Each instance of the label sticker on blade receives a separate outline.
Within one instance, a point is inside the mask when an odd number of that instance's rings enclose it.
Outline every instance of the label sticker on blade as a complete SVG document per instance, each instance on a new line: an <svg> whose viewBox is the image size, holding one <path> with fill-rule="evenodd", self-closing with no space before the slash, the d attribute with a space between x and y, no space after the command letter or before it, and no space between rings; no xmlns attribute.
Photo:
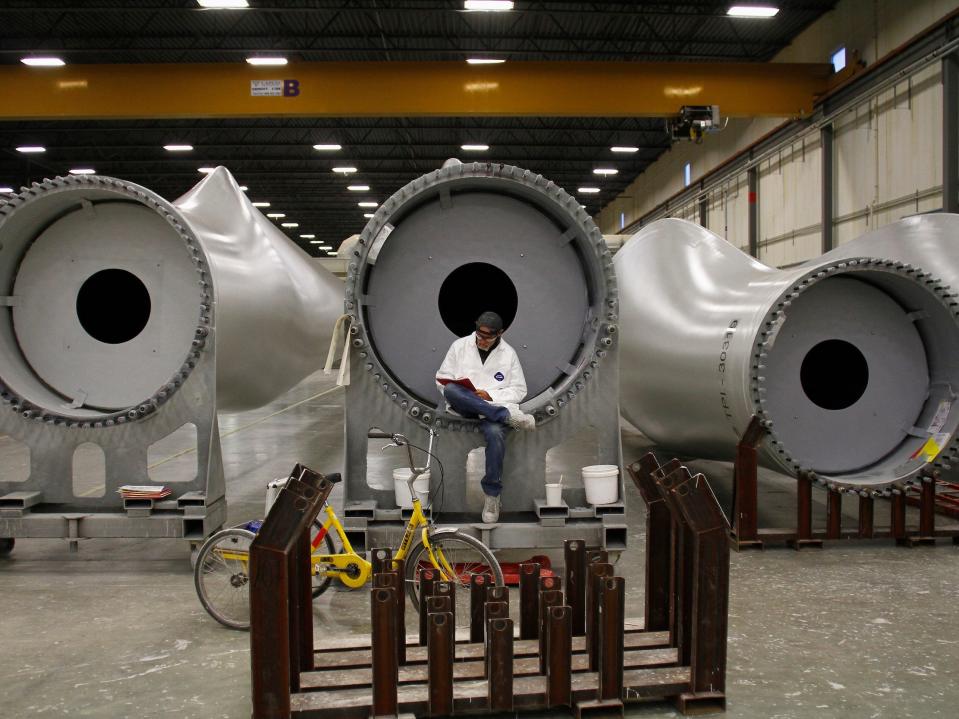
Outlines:
<svg viewBox="0 0 959 719"><path fill-rule="evenodd" d="M940 433L948 417L951 407L951 401L944 400L939 403L938 408L928 428L928 432L932 434Z"/></svg>
<svg viewBox="0 0 959 719"><path fill-rule="evenodd" d="M940 433L928 438L926 442L912 455L912 459L921 459L928 463L933 462L948 441L949 437L949 433Z"/></svg>
<svg viewBox="0 0 959 719"><path fill-rule="evenodd" d="M494 378L498 381L502 382L505 378L504 374L501 372L497 372L494 374Z"/></svg>

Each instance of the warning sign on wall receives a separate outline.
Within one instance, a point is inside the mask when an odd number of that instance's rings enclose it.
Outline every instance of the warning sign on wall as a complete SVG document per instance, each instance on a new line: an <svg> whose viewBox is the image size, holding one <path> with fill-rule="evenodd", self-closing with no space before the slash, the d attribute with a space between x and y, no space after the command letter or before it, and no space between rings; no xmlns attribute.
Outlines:
<svg viewBox="0 0 959 719"><path fill-rule="evenodd" d="M284 80L251 80L251 96L294 97L299 96L300 92L300 84L298 80L294 79L286 79Z"/></svg>

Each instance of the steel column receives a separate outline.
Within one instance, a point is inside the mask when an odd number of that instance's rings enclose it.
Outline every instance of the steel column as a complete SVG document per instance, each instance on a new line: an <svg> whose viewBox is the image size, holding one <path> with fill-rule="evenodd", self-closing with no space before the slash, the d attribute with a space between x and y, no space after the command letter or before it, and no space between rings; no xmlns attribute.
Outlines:
<svg viewBox="0 0 959 719"><path fill-rule="evenodd" d="M488 703L490 712L513 712L513 621L507 617L491 619L488 626L488 649L487 653L488 685Z"/></svg>
<svg viewBox="0 0 959 719"><path fill-rule="evenodd" d="M433 594L434 585L437 578L437 571L433 568L422 568L419 573L420 588L419 595L419 643L422 647L427 645L427 598Z"/></svg>
<svg viewBox="0 0 959 719"><path fill-rule="evenodd" d="M548 609L546 625L546 646L547 706L552 707L571 705L571 650L572 613L570 606L553 606Z"/></svg>
<svg viewBox="0 0 959 719"><path fill-rule="evenodd" d="M536 563L521 563L519 567L520 571L520 639L535 639L538 635L538 622L540 565Z"/></svg>
<svg viewBox="0 0 959 719"><path fill-rule="evenodd" d="M943 178L943 211L949 213L959 213L959 57L955 51L942 58L942 118Z"/></svg>
<svg viewBox="0 0 959 719"><path fill-rule="evenodd" d="M841 539L842 494L834 489L829 489L827 497L827 524L826 539Z"/></svg>
<svg viewBox="0 0 959 719"><path fill-rule="evenodd" d="M428 702L430 715L449 715L453 713L453 667L455 659L455 631L454 614L449 612L431 613L429 618L428 661Z"/></svg>
<svg viewBox="0 0 959 719"><path fill-rule="evenodd" d="M392 586L373 589L371 599L372 631L372 692L374 716L397 716L397 693L398 671L396 641L395 607L396 603L395 590Z"/></svg>
<svg viewBox="0 0 959 719"><path fill-rule="evenodd" d="M830 124L826 124L820 129L821 163L821 246L823 254L835 248L834 229L834 207L835 197L834 182L835 178L834 165L834 127Z"/></svg>
<svg viewBox="0 0 959 719"><path fill-rule="evenodd" d="M759 197L758 166L751 166L747 171L748 199L748 251L751 256L755 258L759 258Z"/></svg>
<svg viewBox="0 0 959 719"><path fill-rule="evenodd" d="M589 671L595 671L598 665L599 631L599 605L600 587L604 578L612 576L613 568L611 564L597 562L589 565L587 573L586 614L585 641Z"/></svg>
<svg viewBox="0 0 959 719"><path fill-rule="evenodd" d="M470 576L470 643L482 643L484 639L484 609L486 601L489 582L489 576L481 574L475 574Z"/></svg>
<svg viewBox="0 0 959 719"><path fill-rule="evenodd" d="M587 562L585 541L580 540L565 540L564 545L564 552L566 583L566 600L571 610L572 632L574 636L583 636L585 632L585 612L586 570Z"/></svg>

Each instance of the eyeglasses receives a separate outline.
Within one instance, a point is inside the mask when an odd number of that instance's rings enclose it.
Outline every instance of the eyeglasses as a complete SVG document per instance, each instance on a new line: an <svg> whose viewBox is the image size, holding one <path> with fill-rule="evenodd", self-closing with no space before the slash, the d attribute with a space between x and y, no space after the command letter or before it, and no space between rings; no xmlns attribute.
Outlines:
<svg viewBox="0 0 959 719"><path fill-rule="evenodd" d="M499 334L499 332L486 332L477 328L476 335L481 339L488 340L495 339Z"/></svg>

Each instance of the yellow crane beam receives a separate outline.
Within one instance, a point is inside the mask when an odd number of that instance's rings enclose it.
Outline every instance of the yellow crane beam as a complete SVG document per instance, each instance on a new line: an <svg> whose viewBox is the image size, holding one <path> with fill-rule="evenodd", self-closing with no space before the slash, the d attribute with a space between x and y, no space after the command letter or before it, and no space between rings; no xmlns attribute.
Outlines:
<svg viewBox="0 0 959 719"><path fill-rule="evenodd" d="M4 99L0 106L0 119L123 119L329 116L614 116L658 117L676 114L682 105L719 105L723 116L800 117L811 113L815 99L827 90L831 69L829 64L735 63L520 62L477 67L457 62L330 62L268 67L221 63L206 64L70 65L58 68L0 67Z"/></svg>

